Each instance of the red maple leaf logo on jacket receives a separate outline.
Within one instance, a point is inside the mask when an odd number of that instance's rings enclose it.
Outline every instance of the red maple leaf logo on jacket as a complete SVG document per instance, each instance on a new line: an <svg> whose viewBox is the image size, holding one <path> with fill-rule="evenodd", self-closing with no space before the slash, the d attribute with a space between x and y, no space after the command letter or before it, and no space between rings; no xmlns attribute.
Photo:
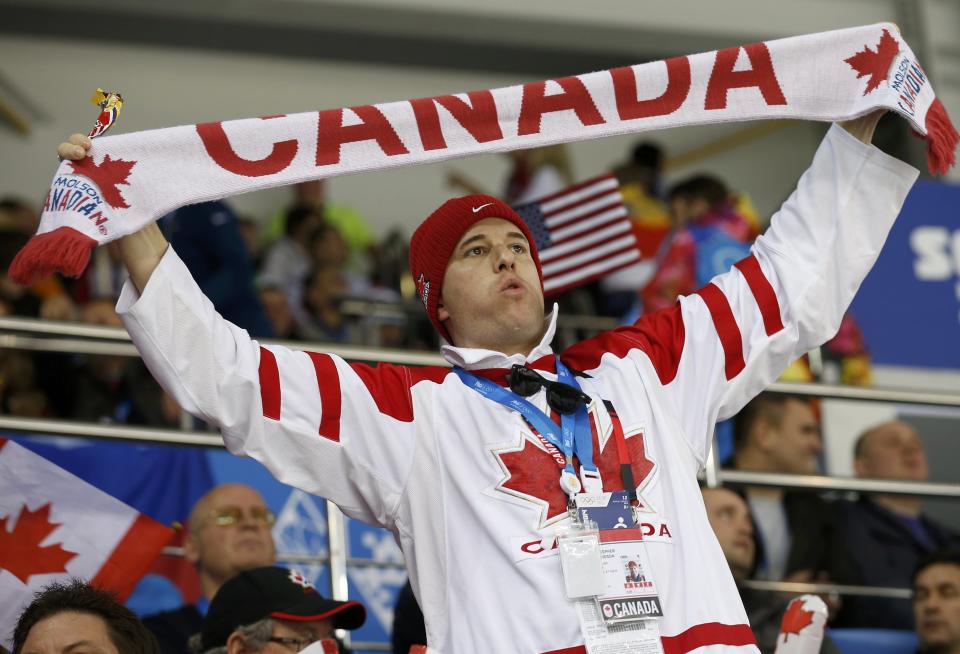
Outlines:
<svg viewBox="0 0 960 654"><path fill-rule="evenodd" d="M845 60L857 73L857 78L870 76L863 95L866 95L878 87L886 78L894 59L899 52L899 45L896 39L890 34L888 30L884 29L875 51L867 45L860 51Z"/></svg>
<svg viewBox="0 0 960 654"><path fill-rule="evenodd" d="M7 522L10 516L0 519L0 569L6 570L26 585L31 575L66 572L66 564L78 554L62 549L60 543L41 547L41 543L60 525L49 522L50 502L31 512L25 504L21 509L12 533L7 531Z"/></svg>
<svg viewBox="0 0 960 654"><path fill-rule="evenodd" d="M567 497L559 485L560 466L544 446L537 444L527 436L522 436L518 444L494 452L505 475L504 479L497 486L497 490L526 500L540 507L541 513L536 529L541 529L567 515ZM612 434L604 446L600 445L595 414L590 412L593 447L593 459L601 475L605 491L625 490L620 473L620 464ZM635 483L641 487L656 465L646 456L643 436L639 435L627 440L627 447L630 452L631 467ZM619 417L611 407L607 409L615 431L622 431ZM574 467L579 474L580 462L575 458ZM556 423L560 418L555 414L551 417Z"/></svg>
<svg viewBox="0 0 960 654"><path fill-rule="evenodd" d="M99 188L103 195L103 199L113 208L128 208L129 206L121 194L118 185L123 184L128 184L127 179L136 161L113 160L107 153L100 164L96 164L90 156L78 162L69 162L74 171L89 178Z"/></svg>
<svg viewBox="0 0 960 654"><path fill-rule="evenodd" d="M807 626L813 623L813 612L803 609L803 598L797 598L790 602L788 609L785 613L781 624L780 637L786 638L791 634L799 635L800 631Z"/></svg>

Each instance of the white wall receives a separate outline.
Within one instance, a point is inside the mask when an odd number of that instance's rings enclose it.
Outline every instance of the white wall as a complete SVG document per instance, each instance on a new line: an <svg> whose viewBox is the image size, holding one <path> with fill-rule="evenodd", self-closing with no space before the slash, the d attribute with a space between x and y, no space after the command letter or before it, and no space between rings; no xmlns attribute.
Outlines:
<svg viewBox="0 0 960 654"><path fill-rule="evenodd" d="M55 148L69 133L87 130L98 112L88 101L97 86L122 91L125 101L116 133L208 121L280 113L288 113L418 97L512 84L528 80L502 75L372 66L273 57L82 42L69 44L45 39L0 36L0 73L49 115L49 120L35 123L28 137L0 129L0 195L15 194L39 201L56 167ZM499 188L507 167L504 157L489 155L455 162L367 173L331 181L332 199L352 204L362 211L380 234L396 223L411 227L450 194L444 185L445 172L456 167L495 191ZM750 192L763 215L773 211L787 195L810 160L824 126L797 123L768 138L691 168L672 171L673 178L706 169L723 176L733 187ZM575 172L582 177L598 174L623 157L636 137L619 137L572 145ZM650 135L675 155L727 134L744 128L743 124L670 130ZM264 218L287 201L287 191L279 189L233 198L232 203L242 212Z"/></svg>

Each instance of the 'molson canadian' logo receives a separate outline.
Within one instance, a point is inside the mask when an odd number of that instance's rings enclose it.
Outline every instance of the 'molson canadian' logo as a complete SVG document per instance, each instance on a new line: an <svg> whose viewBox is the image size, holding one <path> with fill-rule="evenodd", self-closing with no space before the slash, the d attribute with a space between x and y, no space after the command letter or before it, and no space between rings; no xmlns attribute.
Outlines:
<svg viewBox="0 0 960 654"><path fill-rule="evenodd" d="M57 212L70 211L84 216L93 223L101 234L106 235L109 218L103 212L104 204L114 208L125 208L129 207L119 188L121 184L128 185L127 179L136 162L112 159L106 154L100 164L95 163L92 157L88 157L78 162L69 162L69 166L82 178L71 175L61 175L55 179L44 201L43 211L53 211Z"/></svg>
<svg viewBox="0 0 960 654"><path fill-rule="evenodd" d="M886 81L892 90L899 93L898 106L910 116L915 115L915 101L926 81L925 73L918 63L909 57L909 53L901 53L899 42L892 36L888 30L884 29L875 50L868 45L844 61L856 71L858 78L868 77L863 95L865 96L880 87L881 83ZM899 61L893 66L899 55Z"/></svg>

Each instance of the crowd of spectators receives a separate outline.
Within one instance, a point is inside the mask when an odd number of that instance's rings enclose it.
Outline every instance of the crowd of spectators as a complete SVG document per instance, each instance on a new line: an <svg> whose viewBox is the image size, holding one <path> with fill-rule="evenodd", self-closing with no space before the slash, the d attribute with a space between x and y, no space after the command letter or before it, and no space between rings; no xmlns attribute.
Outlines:
<svg viewBox="0 0 960 654"><path fill-rule="evenodd" d="M223 201L208 202L179 209L159 220L165 235L219 312L257 338L430 350L437 345L414 300L406 263L406 235L397 231L378 241L364 218L350 207L330 202L322 180L295 185L291 203L263 221L239 216ZM786 600L779 595L752 590L742 582L753 579L915 588L913 600L826 595L833 626L916 629L921 639L945 639L953 645L929 651L960 652L960 614L955 606L960 587L960 560L941 553L960 547L960 535L924 514L919 499L903 495L828 497L807 491L747 487L704 490L704 503L766 653ZM673 305L678 295L692 292L745 254L762 227L746 195L731 191L719 178L698 174L663 190L661 150L643 142L615 169L645 263L560 298L563 311L623 318ZM158 388L137 357L68 355L0 349L0 412L12 415L168 426L179 424L180 408ZM162 652L185 652L187 635L205 632L204 618L228 580L257 567L282 595L283 575L273 566L272 515L253 489L232 485L212 489L189 516L185 550L200 575L202 596L198 602L146 620ZM8 198L0 202L0 315L79 321L93 325L121 326L113 308L125 276L113 246L98 248L81 279L46 278L30 287L15 286L5 275L9 263L36 228L38 217L27 203ZM761 394L734 420L731 468L754 472L817 474L821 462L822 444L816 404L805 397ZM923 481L929 476L921 439L910 425L895 420L865 431L856 442L853 468L857 477ZM510 154L512 169L501 195L516 204L553 193L576 181L563 146ZM850 317L824 352L845 383L870 383L869 358L855 322ZM253 621L233 624L224 638L204 639L200 651L225 646L233 633L251 643L289 637L268 612ZM410 587L403 592L396 634L414 632L396 651L405 651L423 630ZM813 379L811 367L801 360L787 374L788 379ZM462 191L483 190L455 171L447 181ZM50 591L59 601L83 590L73 586ZM351 608L343 627L363 622ZM50 618L39 614L21 635Z"/></svg>

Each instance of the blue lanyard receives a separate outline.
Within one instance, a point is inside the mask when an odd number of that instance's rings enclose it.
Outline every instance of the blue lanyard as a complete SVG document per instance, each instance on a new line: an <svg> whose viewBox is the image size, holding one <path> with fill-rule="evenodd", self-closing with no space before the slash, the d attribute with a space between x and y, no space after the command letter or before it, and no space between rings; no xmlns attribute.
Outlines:
<svg viewBox="0 0 960 654"><path fill-rule="evenodd" d="M455 372L464 384L489 399L518 412L535 429L553 445L562 451L566 460L565 473L574 474L572 459L574 452L580 461L581 467L591 472L598 471L593 462L593 446L588 414L586 406L580 406L574 414L561 414L560 437L557 433L557 425L543 412L526 399L488 380L472 374L459 367L454 367ZM556 365L558 380L580 390L579 383L557 356Z"/></svg>

